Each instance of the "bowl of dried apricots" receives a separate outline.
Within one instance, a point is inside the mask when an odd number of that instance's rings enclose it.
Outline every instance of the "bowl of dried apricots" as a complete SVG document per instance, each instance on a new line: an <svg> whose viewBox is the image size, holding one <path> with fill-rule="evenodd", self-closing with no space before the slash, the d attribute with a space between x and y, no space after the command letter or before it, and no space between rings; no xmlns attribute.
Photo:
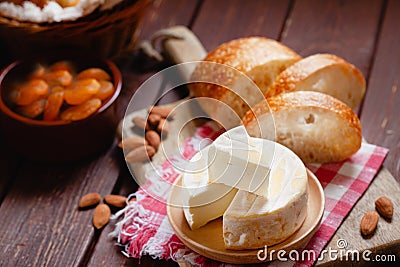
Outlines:
<svg viewBox="0 0 400 267"><path fill-rule="evenodd" d="M7 143L15 150L24 156L39 161L49 161L58 162L76 160L88 157L101 152L112 144L118 122L118 116L115 104L121 90L122 80L119 70L111 61L103 59L73 57L57 58L48 59L17 61L5 67L0 75L0 99L1 121L0 128Z"/></svg>

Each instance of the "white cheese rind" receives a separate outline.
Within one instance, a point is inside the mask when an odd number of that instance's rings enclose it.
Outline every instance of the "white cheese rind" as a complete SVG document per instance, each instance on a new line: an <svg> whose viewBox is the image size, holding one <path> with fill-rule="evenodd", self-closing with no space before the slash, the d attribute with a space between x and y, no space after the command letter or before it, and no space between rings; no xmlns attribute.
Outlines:
<svg viewBox="0 0 400 267"><path fill-rule="evenodd" d="M184 214L191 228L196 229L223 215L223 236L226 248L231 249L253 249L275 244L284 240L294 233L302 225L307 213L307 201L308 197L307 184L308 179L306 169L301 160L289 149L277 143L268 140L249 137L243 127L237 127L219 137L213 144L199 152L192 160L194 165L190 167L190 171L184 174L182 184L185 189L184 206ZM219 172L218 167L225 169L225 172ZM261 169L264 173L257 173ZM197 169L201 171L192 172Z"/></svg>
<svg viewBox="0 0 400 267"><path fill-rule="evenodd" d="M183 202L184 215L191 229L197 229L214 219L221 217L231 202L237 191L237 189L223 184L214 183L210 183L207 168L207 154L209 147L207 147L194 156L191 161L192 166L190 166L191 171L183 174L182 181L182 185L184 189Z"/></svg>
<svg viewBox="0 0 400 267"><path fill-rule="evenodd" d="M223 235L226 248L231 249L252 249L275 244L284 240L294 233L302 225L307 213L307 205L308 195L307 182L308 178L305 166L297 156L290 150L282 145L276 144L273 164L270 172L267 198L241 190L237 193L223 216ZM265 139L264 142L272 142Z"/></svg>
<svg viewBox="0 0 400 267"><path fill-rule="evenodd" d="M239 203L244 199L248 200L246 207L250 204L254 206L263 206L267 201L265 198L257 196L251 193L239 190L234 199L231 203L230 207L223 216L223 236L226 248L238 250L247 249L255 249L260 247L273 245L281 242L287 238L300 228L307 214L307 192L304 192L296 198L289 202L286 206L274 211L258 214L246 215L242 207ZM235 206L243 211L239 214L230 214L234 211L230 208Z"/></svg>
<svg viewBox="0 0 400 267"><path fill-rule="evenodd" d="M189 200L184 208L184 213L187 221L192 230L198 229L206 224L212 220L216 219L222 216L232 201L234 197L238 190L221 184L210 184L204 194L200 195L193 195ZM208 201L211 194L211 199L216 199L212 202ZM202 205L198 205L199 201L203 203Z"/></svg>
<svg viewBox="0 0 400 267"><path fill-rule="evenodd" d="M209 176L210 182L220 183L260 195L266 197L268 192L268 180L270 168L273 158L274 145L272 142L266 143L261 139L249 137L243 125L233 129L219 136L210 147L208 154L209 172Z"/></svg>

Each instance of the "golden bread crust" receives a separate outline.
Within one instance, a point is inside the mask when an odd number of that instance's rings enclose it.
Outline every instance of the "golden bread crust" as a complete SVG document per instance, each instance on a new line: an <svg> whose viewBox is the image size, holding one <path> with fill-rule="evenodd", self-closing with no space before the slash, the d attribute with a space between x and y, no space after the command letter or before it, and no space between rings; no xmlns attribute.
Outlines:
<svg viewBox="0 0 400 267"><path fill-rule="evenodd" d="M266 88L268 88L276 77L275 75L271 81L263 79L263 80L252 77L250 73L256 69L266 66L271 66L276 69L277 74L284 70L288 66L298 61L301 57L291 49L276 41L261 37L248 37L234 40L221 45L207 55L203 61L217 63L214 67L213 64L199 64L193 73L191 80L194 82L188 85L194 97L208 97L220 100L233 108L239 116L243 116L245 112L249 109L248 105L243 101L243 97L236 95L231 91L240 76L248 75L261 90L260 97L264 94ZM197 82L195 81L207 81L215 84ZM265 71L265 77L269 71ZM229 66L227 69L224 65Z"/></svg>
<svg viewBox="0 0 400 267"><path fill-rule="evenodd" d="M281 94L267 99L267 102L263 101L258 104L251 110L247 112L242 121L245 126L255 119L255 117L266 113L272 111L273 113L287 109L292 109L308 107L314 107L331 111L339 115L350 124L350 126L358 130L361 136L361 123L354 111L341 101L328 95L321 93L309 91L297 91L291 93Z"/></svg>
<svg viewBox="0 0 400 267"><path fill-rule="evenodd" d="M354 96L355 100L348 100L344 97L352 92L348 92L346 95L344 92L342 101L347 102L347 104L355 109L354 105L358 105L361 101L364 94L366 85L365 80L361 72L353 65L343 59L331 54L314 54L295 63L283 71L276 79L265 95L267 98L284 92L288 92L296 90L299 90L300 84L305 83L307 78L318 72L326 71L323 75L331 75L332 67L340 68L355 81L358 85L348 89L350 90L361 91L359 92L355 92ZM330 90L323 92L334 96L339 93L334 91L341 89L335 84L329 84ZM309 87L305 90L313 90L318 91L318 89ZM352 87L349 84L348 87Z"/></svg>
<svg viewBox="0 0 400 267"><path fill-rule="evenodd" d="M327 162L344 160L356 152L360 148L362 137L362 130L360 121L358 117L351 108L339 100L323 93L308 91L293 91L295 92L286 93L271 97L259 103L243 117L242 122L252 136L254 133L250 129L254 129L255 123L260 122L262 128L274 127L274 125L263 125L263 120L260 119L263 115L272 113L275 120L277 142L287 146L297 154L306 162ZM299 122L303 115L301 114L315 114L312 116L329 118L330 124L334 126L332 133L327 129L322 128L317 123L313 126L312 134L317 134L312 137L311 132L307 133L307 123ZM280 118L290 118L290 113L300 114L295 120L281 121L276 121ZM297 128L292 122L303 124ZM292 133L288 135L288 129L296 133ZM306 130L303 132L298 132L300 128ZM319 140L313 139L318 135ZM280 138L281 134L284 138Z"/></svg>

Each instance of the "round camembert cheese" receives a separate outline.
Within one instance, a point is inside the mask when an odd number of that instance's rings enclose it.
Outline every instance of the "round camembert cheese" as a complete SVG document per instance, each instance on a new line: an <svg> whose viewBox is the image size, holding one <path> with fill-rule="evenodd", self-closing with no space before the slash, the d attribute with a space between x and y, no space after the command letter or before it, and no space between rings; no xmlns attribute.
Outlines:
<svg viewBox="0 0 400 267"><path fill-rule="evenodd" d="M215 140L213 144L199 152L193 159L201 171L183 174L182 184L186 191L184 199L184 213L190 227L194 230L219 217L223 216L223 236L226 249L253 249L272 245L280 242L292 235L302 224L306 216L308 193L306 168L300 159L289 149L279 144L269 140L249 137L242 125L223 134Z"/></svg>

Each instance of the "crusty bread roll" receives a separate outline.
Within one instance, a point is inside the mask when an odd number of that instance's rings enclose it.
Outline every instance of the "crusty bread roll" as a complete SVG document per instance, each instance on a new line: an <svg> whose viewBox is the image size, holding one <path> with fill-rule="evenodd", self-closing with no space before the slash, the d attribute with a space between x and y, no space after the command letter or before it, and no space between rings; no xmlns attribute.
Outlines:
<svg viewBox="0 0 400 267"><path fill-rule="evenodd" d="M200 63L193 72L191 80L195 82L198 81L206 81L210 83L199 82L190 84L189 87L192 93L196 97L202 97L215 99L216 101L199 100L200 105L211 118L218 120L224 127L228 128L236 126L240 119L250 107L256 104L264 98L264 94L281 71L302 58L292 50L277 41L261 37L249 37L231 41L223 44L208 54L204 60L206 63ZM227 104L237 114L222 112L221 107L223 103ZM234 115L238 116L239 120L235 120ZM217 63L219 64L212 64L208 62ZM246 75L250 78L250 83ZM257 90L257 85L261 91Z"/></svg>
<svg viewBox="0 0 400 267"><path fill-rule="evenodd" d="M359 105L364 95L366 85L365 80L362 74L355 66L336 56L328 54L316 54L303 59L297 62L282 72L277 78L271 87L266 93L266 97L270 97L283 92L296 91L316 91L328 94L335 97L354 109Z"/></svg>
<svg viewBox="0 0 400 267"><path fill-rule="evenodd" d="M306 163L315 162L334 162L341 161L349 157L353 154L360 148L362 139L360 122L356 114L347 105L333 97L319 92L303 91L293 91L268 98L267 101L263 101L258 104L244 116L243 123L251 136L260 137L277 141L291 149Z"/></svg>

